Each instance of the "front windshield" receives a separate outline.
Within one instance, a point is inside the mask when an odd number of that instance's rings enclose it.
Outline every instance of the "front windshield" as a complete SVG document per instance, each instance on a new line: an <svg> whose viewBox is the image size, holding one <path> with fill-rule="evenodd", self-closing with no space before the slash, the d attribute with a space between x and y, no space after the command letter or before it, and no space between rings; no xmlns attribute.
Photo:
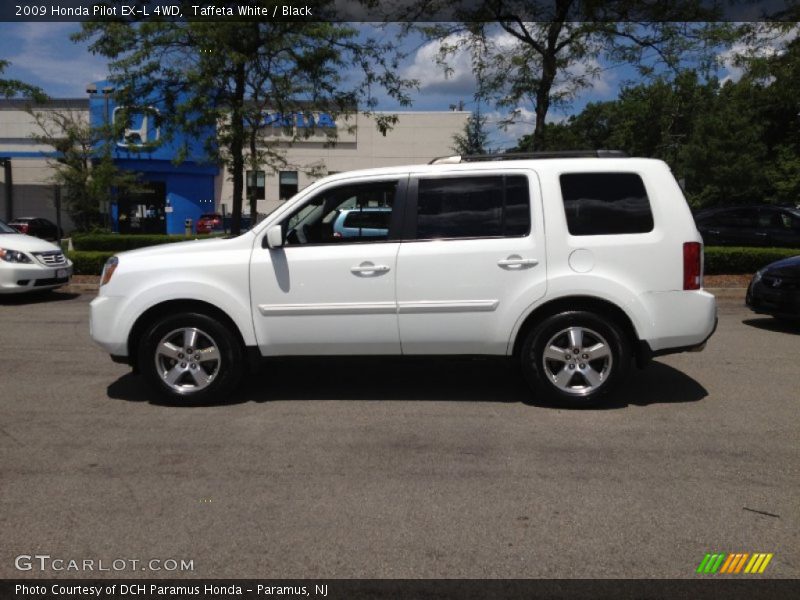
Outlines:
<svg viewBox="0 0 800 600"><path fill-rule="evenodd" d="M18 233L18 231L12 228L2 221L0 221L0 233L5 234L16 233L14 234Z"/></svg>

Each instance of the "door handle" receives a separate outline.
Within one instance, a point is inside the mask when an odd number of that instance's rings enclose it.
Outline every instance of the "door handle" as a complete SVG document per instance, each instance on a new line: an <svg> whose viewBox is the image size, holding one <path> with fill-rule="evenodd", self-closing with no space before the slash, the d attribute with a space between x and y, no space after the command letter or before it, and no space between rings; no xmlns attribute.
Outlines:
<svg viewBox="0 0 800 600"><path fill-rule="evenodd" d="M390 267L386 265L375 265L371 263L363 263L360 265L351 267L350 271L355 274L383 273L390 271Z"/></svg>
<svg viewBox="0 0 800 600"><path fill-rule="evenodd" d="M759 237L766 237L769 235L766 233L760 232L756 232L755 235Z"/></svg>
<svg viewBox="0 0 800 600"><path fill-rule="evenodd" d="M502 259L497 262L498 266L503 267L520 267L518 268L531 267L537 265L539 261L536 259L526 259L519 257L510 257L506 259Z"/></svg>

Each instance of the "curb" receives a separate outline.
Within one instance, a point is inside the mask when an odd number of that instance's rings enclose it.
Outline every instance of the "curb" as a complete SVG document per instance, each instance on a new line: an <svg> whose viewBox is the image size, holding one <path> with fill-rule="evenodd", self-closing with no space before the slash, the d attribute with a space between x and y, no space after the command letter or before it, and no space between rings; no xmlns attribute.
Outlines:
<svg viewBox="0 0 800 600"><path fill-rule="evenodd" d="M704 288L718 299L738 299L743 302L746 295L747 287L742 287L740 288Z"/></svg>

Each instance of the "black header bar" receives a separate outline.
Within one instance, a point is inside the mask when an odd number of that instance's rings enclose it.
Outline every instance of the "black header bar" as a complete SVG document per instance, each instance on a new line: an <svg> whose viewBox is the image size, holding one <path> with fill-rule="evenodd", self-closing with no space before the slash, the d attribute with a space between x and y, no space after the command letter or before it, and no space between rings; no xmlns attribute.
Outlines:
<svg viewBox="0 0 800 600"><path fill-rule="evenodd" d="M696 579L674 580L617 580L613 579L549 580L347 580L328 579L314 580L231 580L169 579L149 580L123 579L0 580L0 597L4 600L75 600L84 599L107 600L253 600L266 598L288 600L356 600L379 599L408 600L592 600L596 599L647 600L781 600L800 597L800 582L793 580L756 579L751 576L732 578L711 575Z"/></svg>
<svg viewBox="0 0 800 600"><path fill-rule="evenodd" d="M800 21L800 0L573 0L568 6L557 0L256 0L234 2L210 0L4 0L0 4L0 22L56 22L113 20L144 21L160 20L169 21L203 20L218 21L253 21L406 22L491 21L516 18L526 21L549 21L566 8L566 14L557 15L573 22L605 21L610 22L693 22L716 21L746 22L769 21Z"/></svg>

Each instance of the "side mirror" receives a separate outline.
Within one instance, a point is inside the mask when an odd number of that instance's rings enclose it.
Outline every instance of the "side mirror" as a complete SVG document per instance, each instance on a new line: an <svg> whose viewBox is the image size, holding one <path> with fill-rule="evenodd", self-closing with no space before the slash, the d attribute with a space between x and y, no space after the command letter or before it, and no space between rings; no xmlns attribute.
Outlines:
<svg viewBox="0 0 800 600"><path fill-rule="evenodd" d="M283 230L281 224L270 226L267 231L265 238L267 247L271 249L279 248L283 246Z"/></svg>

